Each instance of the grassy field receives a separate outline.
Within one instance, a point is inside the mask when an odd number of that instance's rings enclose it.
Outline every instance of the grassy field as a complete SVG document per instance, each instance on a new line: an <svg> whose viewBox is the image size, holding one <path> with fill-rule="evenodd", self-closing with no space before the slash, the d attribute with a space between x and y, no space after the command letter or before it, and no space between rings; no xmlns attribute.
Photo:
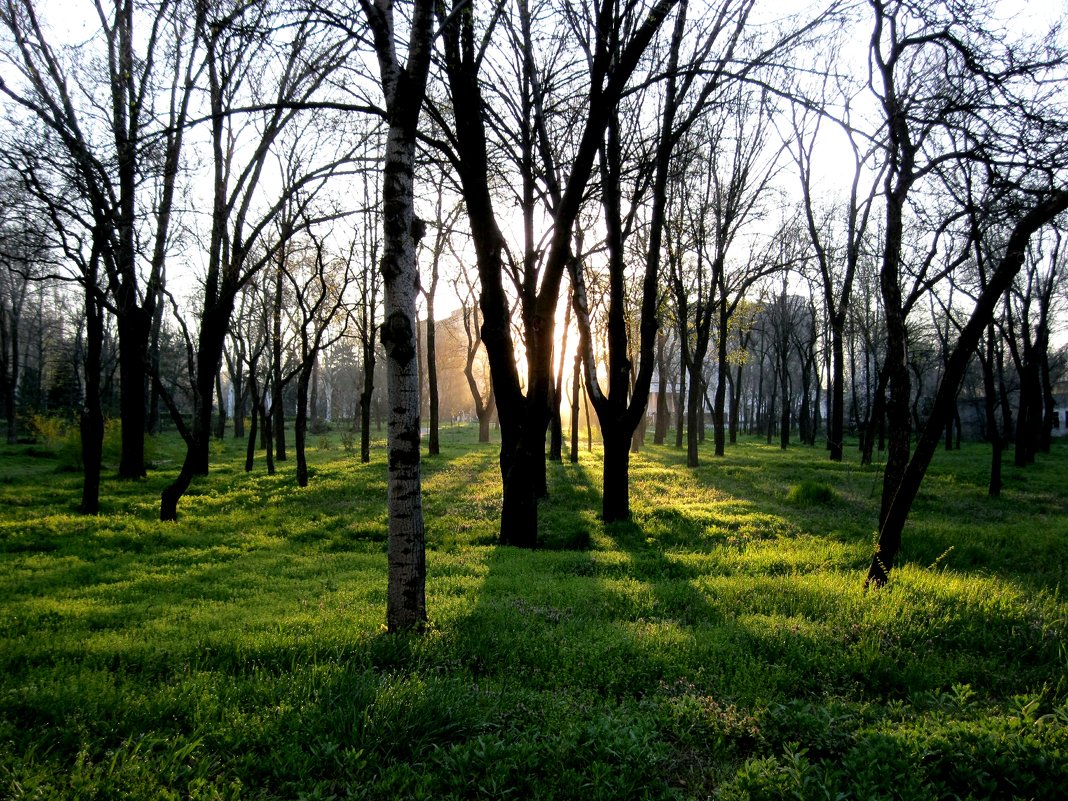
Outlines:
<svg viewBox="0 0 1068 801"><path fill-rule="evenodd" d="M297 489L291 459L273 476L243 473L240 445L218 443L212 476L195 482L173 525L156 522L158 493L178 467L176 442L153 443L159 468L139 484L107 482L99 519L76 515L81 476L60 470L64 453L21 446L0 451L0 797L37 799L632 798L810 799L1056 798L1068 788L1068 604L1060 593L1068 568L1068 442L1024 471L1007 466L1004 497L986 498L987 448L977 444L936 458L906 533L904 563L885 590L865 593L861 585L871 553L881 470L857 462L829 463L822 449L772 447L748 440L692 472L674 448L649 447L632 462L633 523L604 526L598 519L599 453L582 452L580 465L550 465L550 500L541 508L541 550L526 552L494 545L499 505L496 445L476 445L474 428L445 429L441 456L424 462L431 628L422 638L385 635L385 470L381 449L367 466L333 440L312 438L310 487Z"/></svg>

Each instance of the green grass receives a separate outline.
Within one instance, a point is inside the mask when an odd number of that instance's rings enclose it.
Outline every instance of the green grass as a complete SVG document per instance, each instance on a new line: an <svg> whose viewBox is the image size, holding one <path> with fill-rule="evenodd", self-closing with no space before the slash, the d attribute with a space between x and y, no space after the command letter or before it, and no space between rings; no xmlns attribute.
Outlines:
<svg viewBox="0 0 1068 801"><path fill-rule="evenodd" d="M599 519L600 452L549 469L551 499L540 509L542 549L532 552L495 546L499 501L496 445L476 445L474 428L444 429L442 455L423 462L431 628L422 638L383 633L386 575L385 465L380 447L368 466L343 449L337 432L310 450L311 485L297 488L291 459L273 476L244 473L241 443L219 443L211 477L196 480L173 525L156 522L158 493L178 468L178 443L165 439L153 444L157 470L141 482L106 481L100 518L77 516L81 480L58 451L20 446L0 451L0 797L55 799L574 798L881 799L1060 797L1068 777L1068 606L1060 594L1068 564L1067 442L1024 471L1007 465L1004 497L986 498L987 450L979 444L936 457L906 534L903 562L884 591L864 592L862 582L872 548L881 467L827 462L824 450L743 442L693 472L673 447L650 447L632 459L632 522L605 526Z"/></svg>

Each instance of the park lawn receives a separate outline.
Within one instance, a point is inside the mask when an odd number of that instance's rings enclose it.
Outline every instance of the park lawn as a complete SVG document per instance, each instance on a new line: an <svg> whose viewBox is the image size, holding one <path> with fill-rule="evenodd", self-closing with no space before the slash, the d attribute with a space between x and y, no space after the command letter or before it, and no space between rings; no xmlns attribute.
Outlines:
<svg viewBox="0 0 1068 801"><path fill-rule="evenodd" d="M540 508L541 549L531 552L494 545L500 503L496 445L478 445L473 427L445 428L441 456L424 461L430 628L422 637L384 634L386 575L385 465L381 446L368 466L342 447L339 433L310 438L311 485L297 488L292 457L273 475L244 472L242 443L217 442L212 476L196 480L172 525L157 522L159 492L176 471L180 450L170 438L152 444L158 468L140 483L105 482L101 517L76 515L80 481L61 449L20 446L0 450L0 797L46 799L763 798L1054 798L1068 785L1068 605L1060 594L1068 566L1068 441L1023 471L1006 464L1006 490L1000 500L986 497L987 447L975 443L936 457L907 530L902 564L886 589L866 593L861 585L872 550L881 467L860 467L854 449L835 465L821 448L771 446L748 439L692 471L675 448L650 446L631 458L633 522L605 526L599 519L599 451L581 451L579 464L549 465L550 499Z"/></svg>

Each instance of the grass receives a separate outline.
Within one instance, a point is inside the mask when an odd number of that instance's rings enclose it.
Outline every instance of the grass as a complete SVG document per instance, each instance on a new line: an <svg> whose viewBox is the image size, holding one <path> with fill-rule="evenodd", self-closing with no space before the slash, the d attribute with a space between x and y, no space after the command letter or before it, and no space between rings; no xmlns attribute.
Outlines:
<svg viewBox="0 0 1068 801"><path fill-rule="evenodd" d="M673 447L650 447L632 460L632 522L606 526L598 519L599 453L582 452L580 465L549 465L551 499L540 510L542 548L532 553L495 545L499 500L496 445L477 445L473 428L443 430L442 456L424 461L431 628L423 637L385 635L385 467L380 450L367 466L334 442L310 451L311 485L299 490L288 461L275 476L243 473L240 444L218 443L212 476L195 482L173 525L156 522L158 493L177 470L177 443L154 442L157 469L141 483L106 482L100 518L78 517L79 475L64 471L61 454L19 445L0 452L0 797L56 799L574 798L593 799L1054 798L1068 779L1068 606L1060 595L1068 563L1067 443L1024 471L1006 465L1006 492L1000 500L985 497L986 449L979 444L936 457L907 533L902 565L884 591L863 592L862 581L871 552L881 470L848 460L832 465L820 449L771 447L747 440L692 471Z"/></svg>

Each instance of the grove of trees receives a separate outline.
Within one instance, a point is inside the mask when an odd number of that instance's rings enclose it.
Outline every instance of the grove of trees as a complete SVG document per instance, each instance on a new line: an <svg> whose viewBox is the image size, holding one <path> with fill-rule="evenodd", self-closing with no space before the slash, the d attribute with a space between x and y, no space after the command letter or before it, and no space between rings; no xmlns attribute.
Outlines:
<svg viewBox="0 0 1068 801"><path fill-rule="evenodd" d="M655 443L685 448L689 467L724 456L743 431L787 447L822 447L838 462L855 436L863 463L885 454L878 541L866 582L887 583L908 515L934 452L969 435L992 443L990 494L999 494L1006 451L1021 468L1039 458L1068 419L1068 249L1063 243L1068 205L1068 43L1057 18L984 0L840 0L798 9L762 0L293 1L98 0L68 14L38 0L3 0L0 4L0 391L7 443L45 434L63 420L79 433L84 483L80 511L97 515L102 478L137 481L147 474L146 437L172 427L187 445L181 469L160 497L160 520L175 520L185 491L210 468L212 436L247 438L248 471L262 451L268 471L289 459L286 419L292 423L295 481L308 485L307 435L329 425L360 434L360 459L372 459L372 431L385 425L389 531L388 628L418 631L427 621L420 463L437 455L441 418L477 418L480 442L498 440L501 477L500 544L536 548L549 457L579 459L581 424L603 441L602 515L606 523L629 518L629 458L652 429ZM121 432L117 464L106 463L103 443L113 420Z"/></svg>

